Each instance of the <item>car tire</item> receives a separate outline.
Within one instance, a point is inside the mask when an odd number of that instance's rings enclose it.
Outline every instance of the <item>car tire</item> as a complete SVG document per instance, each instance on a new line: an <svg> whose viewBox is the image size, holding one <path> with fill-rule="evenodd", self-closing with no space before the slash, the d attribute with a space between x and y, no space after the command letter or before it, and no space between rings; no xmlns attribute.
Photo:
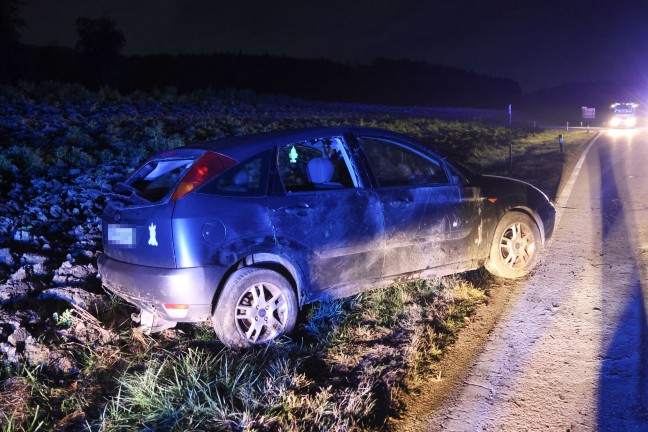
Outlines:
<svg viewBox="0 0 648 432"><path fill-rule="evenodd" d="M298 303L293 287L287 279L275 271L261 268L249 267L235 271L228 279L218 299L212 317L212 323L215 333L225 345L235 348L243 348L271 341L282 335L290 333L294 328L298 313Z"/></svg>
<svg viewBox="0 0 648 432"><path fill-rule="evenodd" d="M542 248L542 241L539 229L534 220L526 214L518 211L510 211L503 216L496 228L490 250L490 255L484 266L490 273L496 276L511 279L522 277L528 274L537 264Z"/></svg>

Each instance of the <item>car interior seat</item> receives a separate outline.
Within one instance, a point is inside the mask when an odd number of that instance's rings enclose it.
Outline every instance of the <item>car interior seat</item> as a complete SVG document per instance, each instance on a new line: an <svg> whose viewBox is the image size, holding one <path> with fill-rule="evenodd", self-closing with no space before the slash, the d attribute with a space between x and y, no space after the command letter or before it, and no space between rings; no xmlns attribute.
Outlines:
<svg viewBox="0 0 648 432"><path fill-rule="evenodd" d="M223 188L225 190L231 192L247 192L249 184L250 178L249 174L246 169L243 168L238 172L231 178L231 184Z"/></svg>
<svg viewBox="0 0 648 432"><path fill-rule="evenodd" d="M345 187L341 183L331 182L334 174L334 166L332 162L324 157L316 158L310 160L307 165L307 176L309 181L317 188L327 189L328 188L341 188Z"/></svg>

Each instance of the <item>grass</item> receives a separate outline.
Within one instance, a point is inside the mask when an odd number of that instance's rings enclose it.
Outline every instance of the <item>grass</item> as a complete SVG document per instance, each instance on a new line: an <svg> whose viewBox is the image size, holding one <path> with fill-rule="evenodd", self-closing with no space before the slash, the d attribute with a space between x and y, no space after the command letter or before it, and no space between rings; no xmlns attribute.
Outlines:
<svg viewBox="0 0 648 432"><path fill-rule="evenodd" d="M41 368L4 368L0 373L0 430L274 430L379 430L385 428L387 416L397 414L403 393L413 391L425 380L441 378L435 365L478 306L488 302L490 278L481 271L457 276L399 284L336 301L308 305L293 336L241 353L223 347L207 325L183 325L151 337L130 328L130 306L115 298L107 309L94 312L92 317L61 308L58 321L51 320L41 342L74 358L79 370L68 376L54 375ZM123 175L153 151L220 136L296 127L353 124L386 128L411 135L435 150L458 159L475 170L492 174L505 174L529 181L554 198L565 165L591 136L579 131L545 131L538 129L520 129L365 111L349 106L342 108L245 94L245 104L238 101L236 92L225 95L136 94L127 97L106 89L94 94L74 86L24 84L20 87L4 88L0 99L13 110L30 103L45 104L50 111L67 103L77 104L81 118L62 118L60 131L41 132L52 123L27 114L0 145L0 177L28 185L35 174L55 179L75 168L100 171L105 164L114 164ZM65 326L96 325L96 321L114 337L110 343L95 345L73 343L59 335ZM558 152L557 134L564 133L565 153ZM513 150L512 171L509 149Z"/></svg>
<svg viewBox="0 0 648 432"><path fill-rule="evenodd" d="M381 428L390 408L397 404L399 392L409 390L434 373L433 364L447 344L451 342L458 328L452 321L462 322L486 297L483 291L458 278L444 278L396 285L345 299L313 305L307 313L306 321L297 331L292 340L285 339L276 343L242 352L228 350L215 340L183 340L179 349L151 348L145 356L125 370L119 379L119 388L92 427L100 430L211 430L230 427L243 430L360 430Z"/></svg>

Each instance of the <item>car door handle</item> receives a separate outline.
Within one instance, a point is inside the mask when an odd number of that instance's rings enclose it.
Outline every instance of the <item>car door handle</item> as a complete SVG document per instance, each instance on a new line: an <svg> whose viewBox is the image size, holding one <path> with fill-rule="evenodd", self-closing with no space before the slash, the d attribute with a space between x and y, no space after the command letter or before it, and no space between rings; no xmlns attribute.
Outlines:
<svg viewBox="0 0 648 432"><path fill-rule="evenodd" d="M289 207L285 207L284 211L289 214L294 214L300 216L306 216L309 212L313 210L308 204L300 204L298 205Z"/></svg>
<svg viewBox="0 0 648 432"><path fill-rule="evenodd" d="M404 208L410 206L412 203L412 201L408 199L398 199L390 202L391 207Z"/></svg>

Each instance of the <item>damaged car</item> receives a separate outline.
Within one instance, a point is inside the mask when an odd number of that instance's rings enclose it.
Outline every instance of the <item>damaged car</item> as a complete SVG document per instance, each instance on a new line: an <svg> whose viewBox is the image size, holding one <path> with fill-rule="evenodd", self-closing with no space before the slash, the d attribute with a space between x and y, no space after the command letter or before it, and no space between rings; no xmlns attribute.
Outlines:
<svg viewBox="0 0 648 432"><path fill-rule="evenodd" d="M484 267L493 274L505 278L525 277L534 267L554 227L555 208L543 193L525 182L501 177L473 174L406 136L381 129L358 127L335 127L266 133L228 138L162 151L150 157L125 180L114 185L102 218L104 252L97 261L104 287L141 309L134 318L146 332L154 332L182 322L211 321L218 337L228 346L244 347L267 342L293 331L301 307L311 302L335 299L399 281L435 277Z"/></svg>

